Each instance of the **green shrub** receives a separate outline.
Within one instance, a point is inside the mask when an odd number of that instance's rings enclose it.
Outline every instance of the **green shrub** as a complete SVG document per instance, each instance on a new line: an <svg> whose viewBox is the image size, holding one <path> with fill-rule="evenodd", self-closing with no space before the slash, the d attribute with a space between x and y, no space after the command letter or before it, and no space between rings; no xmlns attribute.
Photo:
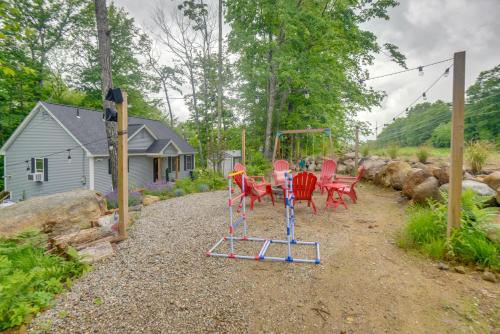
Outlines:
<svg viewBox="0 0 500 334"><path fill-rule="evenodd" d="M447 217L447 204L429 201L429 206L416 206L408 208L408 220L397 239L400 247L408 249L416 249L428 256L435 259L448 259L467 264L474 264L484 267L488 267L495 271L500 271L500 244L487 238L484 228L491 216L491 208L482 208L486 199L476 195L469 189L462 193L461 227L453 231L449 243L446 237ZM443 192L442 196L446 199L447 195Z"/></svg>
<svg viewBox="0 0 500 334"><path fill-rule="evenodd" d="M399 150L399 146L395 145L390 145L387 149L387 153L391 159L396 159L398 156Z"/></svg>
<svg viewBox="0 0 500 334"><path fill-rule="evenodd" d="M419 162L424 163L426 163L430 155L431 149L425 146L421 146L417 149L416 154L417 158Z"/></svg>
<svg viewBox="0 0 500 334"><path fill-rule="evenodd" d="M430 140L433 146L436 147L450 147L451 137L451 123L442 123L433 130Z"/></svg>
<svg viewBox="0 0 500 334"><path fill-rule="evenodd" d="M209 186L207 184L201 183L202 184L198 184L197 187L198 192L205 192L209 191Z"/></svg>
<svg viewBox="0 0 500 334"><path fill-rule="evenodd" d="M264 156L261 152L257 151L255 151L250 155L251 157L252 158L248 160L246 167L247 174L252 176L265 175L270 172L272 168L271 164Z"/></svg>
<svg viewBox="0 0 500 334"><path fill-rule="evenodd" d="M0 239L0 331L22 324L32 315L50 306L55 295L70 286L72 278L82 275L89 267L79 262L78 255L74 249L70 249L67 253L67 259L51 254L45 254L45 237L37 232L28 232L11 239Z"/></svg>
<svg viewBox="0 0 500 334"><path fill-rule="evenodd" d="M367 144L366 144L361 147L361 153L363 157L365 157L369 156L370 150L370 146Z"/></svg>
<svg viewBox="0 0 500 334"><path fill-rule="evenodd" d="M182 188L179 188L175 189L174 193L176 197L184 196L186 193L184 189Z"/></svg>
<svg viewBox="0 0 500 334"><path fill-rule="evenodd" d="M471 168L473 173L477 173L481 171L488 158L490 154L490 150L492 149L492 145L490 143L483 141L473 141L467 145L465 153L467 161Z"/></svg>

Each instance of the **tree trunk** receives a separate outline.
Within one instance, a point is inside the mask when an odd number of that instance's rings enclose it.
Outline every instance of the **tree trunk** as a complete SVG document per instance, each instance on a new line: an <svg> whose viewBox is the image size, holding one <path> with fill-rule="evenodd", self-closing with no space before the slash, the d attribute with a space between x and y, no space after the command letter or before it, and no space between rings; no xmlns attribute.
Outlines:
<svg viewBox="0 0 500 334"><path fill-rule="evenodd" d="M271 47L268 52L268 92L267 111L267 115L265 135L264 155L269 159L271 158L271 139L272 131L273 113L275 101L276 89L276 79L275 68L273 58L273 51ZM272 34L269 34L269 42L272 43Z"/></svg>
<svg viewBox="0 0 500 334"><path fill-rule="evenodd" d="M203 150L201 143L201 131L199 117L197 102L195 83L194 75L192 67L189 67L189 71L190 81L193 97L193 106L195 114L195 122L197 127L198 143L200 158L200 163L203 167L204 165Z"/></svg>
<svg viewBox="0 0 500 334"><path fill-rule="evenodd" d="M173 113L172 111L170 101L168 94L167 84L166 83L164 79L162 77L162 83L168 108L170 119L170 125L173 129L174 125Z"/></svg>
<svg viewBox="0 0 500 334"><path fill-rule="evenodd" d="M105 100L105 96L109 89L113 87L111 67L111 33L108 26L108 21L106 4L106 0L95 0L95 6L99 52L99 60L101 67L101 84L103 107L103 112L105 112L106 108L114 108L114 103ZM107 122L107 120L105 125L108 145L109 158L111 161L111 172L113 189L117 189L118 183L118 169L117 140L117 122Z"/></svg>
<svg viewBox="0 0 500 334"><path fill-rule="evenodd" d="M222 59L222 49L223 51L222 42L222 20L223 4L222 0L219 0L218 17L218 69L217 67L218 73L218 99L217 103L218 115L218 119L217 138L218 142L219 150L218 154L220 155L221 140L222 140L221 135L222 117L223 107L223 96L222 73L222 68L223 64ZM221 171L221 165L219 162L218 166L218 170Z"/></svg>

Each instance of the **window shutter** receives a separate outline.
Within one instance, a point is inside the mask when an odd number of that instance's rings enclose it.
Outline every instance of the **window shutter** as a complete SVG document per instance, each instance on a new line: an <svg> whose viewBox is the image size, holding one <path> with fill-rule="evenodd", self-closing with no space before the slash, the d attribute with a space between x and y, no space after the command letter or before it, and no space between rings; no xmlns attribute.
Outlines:
<svg viewBox="0 0 500 334"><path fill-rule="evenodd" d="M48 158L44 158L44 181L48 181Z"/></svg>
<svg viewBox="0 0 500 334"><path fill-rule="evenodd" d="M108 174L111 174L111 160L109 157L108 162Z"/></svg>
<svg viewBox="0 0 500 334"><path fill-rule="evenodd" d="M31 158L31 173L35 173L35 158Z"/></svg>
<svg viewBox="0 0 500 334"><path fill-rule="evenodd" d="M184 155L184 171L188 170L187 169L187 155Z"/></svg>

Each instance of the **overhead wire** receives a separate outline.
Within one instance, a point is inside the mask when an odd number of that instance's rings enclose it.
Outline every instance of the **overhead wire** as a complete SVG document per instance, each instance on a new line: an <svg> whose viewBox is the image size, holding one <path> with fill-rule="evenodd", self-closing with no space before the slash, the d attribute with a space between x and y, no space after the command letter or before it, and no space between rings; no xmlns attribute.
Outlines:
<svg viewBox="0 0 500 334"><path fill-rule="evenodd" d="M364 82L373 80L386 77L395 75L421 69L439 64L453 60L453 58L450 58L435 62L428 64L419 66L412 68L394 72L381 75L369 78L362 80L360 80Z"/></svg>

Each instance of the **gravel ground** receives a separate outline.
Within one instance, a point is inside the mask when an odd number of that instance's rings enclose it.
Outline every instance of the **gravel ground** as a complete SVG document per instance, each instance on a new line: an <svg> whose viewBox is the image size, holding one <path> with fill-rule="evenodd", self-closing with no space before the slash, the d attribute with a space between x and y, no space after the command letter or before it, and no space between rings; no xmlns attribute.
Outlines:
<svg viewBox="0 0 500 334"><path fill-rule="evenodd" d="M228 280L229 274L234 268L206 258L203 253L225 232L227 209L223 204L226 200L227 192L217 192L208 194L195 194L157 203L144 209L141 217L131 230L129 239L117 245L116 256L94 266L93 271L75 283L70 292L61 296L55 307L36 318L31 327L32 332L71 333L196 333L219 332L245 332L247 319L242 316L239 300L230 297L228 286L235 283Z"/></svg>
<svg viewBox="0 0 500 334"><path fill-rule="evenodd" d="M139 219L130 231L129 238L117 246L116 255L94 267L93 271L76 281L70 292L61 295L56 306L37 317L31 325L30 332L65 333L362 333L494 333L500 322L500 284L483 281L480 273L469 268L466 275L439 269L437 264L425 258L406 253L396 246L394 238L404 220L406 205L397 192L362 183L358 190L360 201L355 205L349 202L347 210L339 207L336 212L324 209L325 195L314 194L319 213L315 216L303 202L296 205L296 234L299 239L321 242L321 265L248 261L206 257L205 252L227 232L227 195L225 191L189 195L160 202L144 208ZM284 238L284 207L280 199L274 207L266 200L255 207L248 215L251 235L272 238ZM258 243L247 242L238 252L253 254L262 246ZM305 247L297 249L294 255L313 256L313 249ZM273 248L269 254L282 255L285 250Z"/></svg>

